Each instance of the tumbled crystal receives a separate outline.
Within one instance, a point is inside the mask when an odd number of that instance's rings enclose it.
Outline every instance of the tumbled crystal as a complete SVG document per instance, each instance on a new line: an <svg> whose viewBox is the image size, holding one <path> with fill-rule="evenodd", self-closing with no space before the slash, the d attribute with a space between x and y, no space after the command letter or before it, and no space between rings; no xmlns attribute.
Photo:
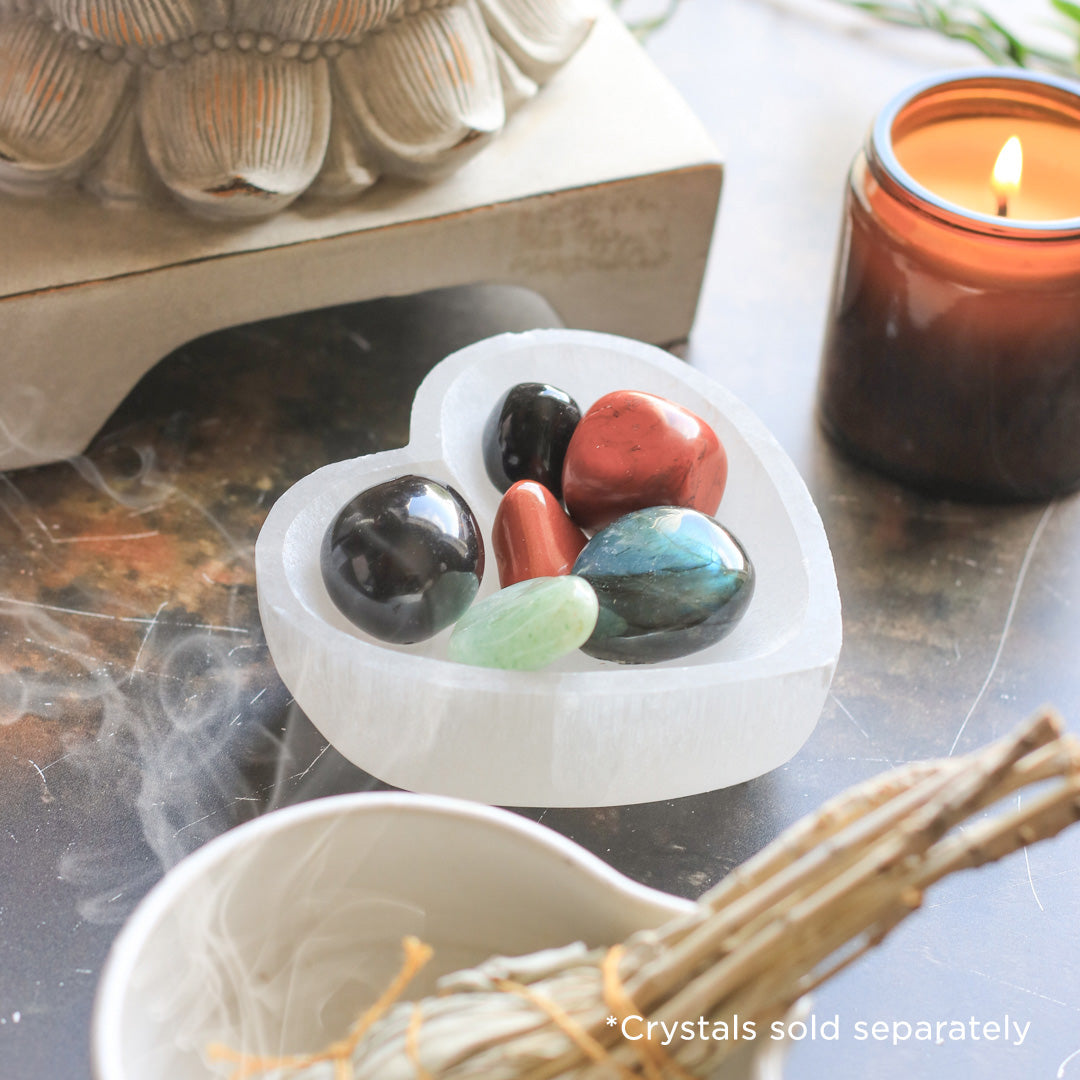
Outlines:
<svg viewBox="0 0 1080 1080"><path fill-rule="evenodd" d="M581 416L580 409L572 397L564 391L548 384L538 383L520 383L508 390L495 406L486 423L483 435L483 454L488 475L497 488L505 493L514 482L527 479L541 483L557 497L561 497L563 464L568 444Z"/></svg>
<svg viewBox="0 0 1080 1080"><path fill-rule="evenodd" d="M684 506L714 515L720 503L727 477L727 455L714 430L693 412L664 398L641 391L624 390L608 393L592 405L576 428L565 457L561 490L570 516L584 529L599 529L634 509L664 505Z"/></svg>
<svg viewBox="0 0 1080 1080"><path fill-rule="evenodd" d="M479 666L517 670L536 670L579 648L592 633L597 621L598 603L595 592L584 578L568 576L532 578L506 588L474 604L456 624L448 641L448 657L458 662Z"/></svg>
<svg viewBox="0 0 1080 1080"><path fill-rule="evenodd" d="M754 569L738 541L714 519L692 509L666 506L633 511L597 533L582 551L574 565L573 574L584 577L596 591L601 608L596 627L583 649L596 658L630 663L655 662L686 655L708 647L730 632L748 607L754 588Z"/></svg>
<svg viewBox="0 0 1080 1080"><path fill-rule="evenodd" d="M499 572L500 584L504 588L528 578L557 576L569 573L577 556L585 545L586 537L568 517L556 497L540 483L526 480L517 482L505 493L497 511L492 528L492 548Z"/></svg>
<svg viewBox="0 0 1080 1080"><path fill-rule="evenodd" d="M345 505L325 534L321 552L321 570L330 598L353 623L379 639L396 643L424 641L458 619L476 596L484 571L484 549L480 530L471 509L456 491L429 478L408 474L365 490Z"/></svg>

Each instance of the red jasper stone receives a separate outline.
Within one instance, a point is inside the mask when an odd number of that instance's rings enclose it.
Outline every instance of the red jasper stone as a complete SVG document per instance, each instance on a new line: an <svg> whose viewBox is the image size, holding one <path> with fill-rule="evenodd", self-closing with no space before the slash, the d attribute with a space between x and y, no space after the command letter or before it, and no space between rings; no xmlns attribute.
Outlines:
<svg viewBox="0 0 1080 1080"><path fill-rule="evenodd" d="M568 517L556 497L545 487L536 481L522 480L512 485L502 498L492 527L492 544L498 568L501 587L505 588L520 581L536 577L565 575L569 573L577 556L586 544L586 538Z"/></svg>
<svg viewBox="0 0 1080 1080"><path fill-rule="evenodd" d="M563 469L563 496L571 518L585 529L599 529L633 510L656 506L670 505L694 509L711 516L717 511L727 480L727 455L712 427L688 409L655 395L639 391L615 391L599 399L584 415L570 441Z"/></svg>

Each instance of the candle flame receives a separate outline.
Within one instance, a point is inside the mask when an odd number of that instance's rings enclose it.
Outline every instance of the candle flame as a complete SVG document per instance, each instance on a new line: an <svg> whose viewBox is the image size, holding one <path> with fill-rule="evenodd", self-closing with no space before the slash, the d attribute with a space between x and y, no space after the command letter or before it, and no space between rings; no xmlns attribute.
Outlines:
<svg viewBox="0 0 1080 1080"><path fill-rule="evenodd" d="M991 185L996 196L1000 199L1006 199L1019 191L1023 164L1022 147L1018 137L1012 136L1005 143L998 157L993 170Z"/></svg>

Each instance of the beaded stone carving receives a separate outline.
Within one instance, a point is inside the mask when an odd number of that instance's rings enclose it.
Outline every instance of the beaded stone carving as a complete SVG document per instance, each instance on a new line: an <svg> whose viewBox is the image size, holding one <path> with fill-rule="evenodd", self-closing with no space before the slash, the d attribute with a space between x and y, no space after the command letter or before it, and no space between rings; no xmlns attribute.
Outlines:
<svg viewBox="0 0 1080 1080"><path fill-rule="evenodd" d="M146 199L164 187L191 210L216 218L252 218L274 214L305 192L338 199L359 195L383 175L430 178L458 167L502 129L508 112L531 96L580 46L592 23L587 0L0 0L0 190L43 193L74 182L106 199Z"/></svg>

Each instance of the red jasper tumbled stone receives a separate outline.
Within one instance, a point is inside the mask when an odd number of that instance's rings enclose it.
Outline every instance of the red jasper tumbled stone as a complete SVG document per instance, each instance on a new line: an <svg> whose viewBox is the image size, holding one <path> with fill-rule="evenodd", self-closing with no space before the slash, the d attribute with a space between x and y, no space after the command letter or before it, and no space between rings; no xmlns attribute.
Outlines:
<svg viewBox="0 0 1080 1080"><path fill-rule="evenodd" d="M536 481L522 480L512 485L502 498L492 527L492 543L502 588L530 578L565 575L569 573L577 556L586 544L586 538L568 517L556 497L545 487Z"/></svg>
<svg viewBox="0 0 1080 1080"><path fill-rule="evenodd" d="M716 434L706 422L686 408L658 396L640 391L616 391L603 396L585 413L570 441L563 468L563 496L571 518L585 529L599 529L631 511L654 506L669 505L691 508L712 516L718 508L727 480L727 455Z"/></svg>

